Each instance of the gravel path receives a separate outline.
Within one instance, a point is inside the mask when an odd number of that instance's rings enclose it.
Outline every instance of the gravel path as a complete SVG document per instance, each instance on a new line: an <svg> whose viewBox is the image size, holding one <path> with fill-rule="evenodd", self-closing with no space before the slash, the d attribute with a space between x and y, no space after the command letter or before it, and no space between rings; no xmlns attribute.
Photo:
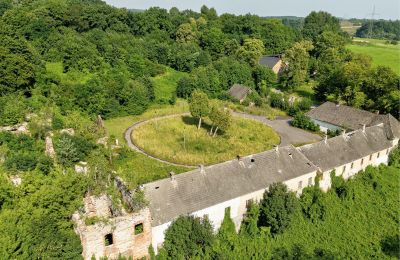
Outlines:
<svg viewBox="0 0 400 260"><path fill-rule="evenodd" d="M285 146L285 145L294 144L292 145L307 143L316 142L322 139L319 135L314 134L298 128L292 127L290 124L291 119L285 119L269 120L262 116L253 115L239 112L231 112L235 116L255 120L273 128L279 135L281 141L280 145ZM177 114L164 116L146 120L138 122L129 127L125 132L124 136L127 142L128 146L132 149L160 162L175 166L191 168L197 168L198 166L178 164L163 160L155 157L147 153L139 147L134 144L131 137L132 133L134 129L139 127L144 124L155 121L167 118L171 118L180 116L189 115L189 113L183 113L181 114Z"/></svg>
<svg viewBox="0 0 400 260"><path fill-rule="evenodd" d="M233 112L233 115L242 117L243 118L252 119L260 122L271 127L280 135L281 141L280 145L285 146L285 145L294 144L292 145L307 143L316 142L322 140L322 139L319 135L294 127L290 125L291 118L283 119L269 120L263 116L260 116L243 113L237 112Z"/></svg>

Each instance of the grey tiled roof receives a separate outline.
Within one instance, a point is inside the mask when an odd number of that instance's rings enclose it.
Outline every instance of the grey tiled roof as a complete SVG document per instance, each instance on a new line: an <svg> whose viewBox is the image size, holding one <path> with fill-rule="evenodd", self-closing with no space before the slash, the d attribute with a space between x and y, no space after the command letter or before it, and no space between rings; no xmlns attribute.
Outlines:
<svg viewBox="0 0 400 260"><path fill-rule="evenodd" d="M262 56L259 62L260 65L263 65L268 67L272 69L281 59L279 57L275 56Z"/></svg>
<svg viewBox="0 0 400 260"><path fill-rule="evenodd" d="M246 98L247 94L252 90L250 88L239 84L235 84L229 89L228 93L233 97L238 100L242 100L242 99Z"/></svg>
<svg viewBox="0 0 400 260"><path fill-rule="evenodd" d="M317 143L302 146L298 148L312 163L323 171L325 171L348 163L355 160L383 150L392 147L391 141L387 139L385 130L383 125L376 125L378 126L366 127L365 132L361 129L347 134L338 136L331 138L326 141L321 141Z"/></svg>
<svg viewBox="0 0 400 260"><path fill-rule="evenodd" d="M174 181L170 178L164 179L144 185L146 197L150 203L149 207L153 218L152 225L156 226L170 221L181 215L189 214L194 212L241 196L255 191L267 188L271 183L281 182L318 170L302 153L292 146L287 146L279 148L278 152L272 150L241 158L242 163L237 159L214 165L205 167L203 172L199 169L174 176Z"/></svg>
<svg viewBox="0 0 400 260"><path fill-rule="evenodd" d="M331 102L325 102L325 103L316 108L309 111L306 115L314 119L325 122L351 130L355 130L360 128L364 125L369 125L376 116L376 114L363 110L343 105L337 105Z"/></svg>
<svg viewBox="0 0 400 260"><path fill-rule="evenodd" d="M374 118L370 124L371 125L376 125L382 123L383 123L386 131L387 136L389 139L400 138L400 124L398 120L396 118L389 114L385 115L378 115Z"/></svg>

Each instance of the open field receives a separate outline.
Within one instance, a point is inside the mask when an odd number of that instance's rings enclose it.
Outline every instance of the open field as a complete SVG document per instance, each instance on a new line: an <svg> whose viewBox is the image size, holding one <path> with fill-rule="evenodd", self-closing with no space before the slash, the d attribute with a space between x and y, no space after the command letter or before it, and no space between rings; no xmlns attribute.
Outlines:
<svg viewBox="0 0 400 260"><path fill-rule="evenodd" d="M205 121L201 129L197 129L197 120L189 116L181 116L172 118L162 119L148 123L137 128L132 134L133 142L147 152L155 157L176 163L190 165L207 164L211 164L235 158L236 155L247 155L271 149L273 145L278 144L280 140L278 134L271 128L253 120L243 119L234 117L230 128L224 133L219 133L215 138L209 135L210 125Z"/></svg>
<svg viewBox="0 0 400 260"><path fill-rule="evenodd" d="M355 38L352 43L347 46L348 49L356 53L366 54L372 57L374 66L383 65L388 66L392 68L396 73L400 75L400 45L385 44L385 40L370 39L362 38Z"/></svg>
<svg viewBox="0 0 400 260"><path fill-rule="evenodd" d="M156 100L159 101L168 101L176 90L177 82L184 76L188 73L176 71L168 67L167 66L165 74L160 75L153 78L152 79L154 83Z"/></svg>

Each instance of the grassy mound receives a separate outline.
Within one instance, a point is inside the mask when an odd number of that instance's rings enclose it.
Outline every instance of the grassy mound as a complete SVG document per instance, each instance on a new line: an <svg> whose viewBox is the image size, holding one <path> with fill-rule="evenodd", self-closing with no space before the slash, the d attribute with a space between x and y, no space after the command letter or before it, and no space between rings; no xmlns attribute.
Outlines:
<svg viewBox="0 0 400 260"><path fill-rule="evenodd" d="M242 156L263 151L270 149L280 141L278 134L271 128L255 121L238 118L233 118L231 127L225 133L221 133L217 136L213 137L208 134L210 127L206 121L201 129L197 130L197 120L189 116L181 116L172 118L162 119L144 124L133 131L132 136L133 142L148 153L154 156L171 162L189 165L207 164L211 164L231 159L238 155Z"/></svg>

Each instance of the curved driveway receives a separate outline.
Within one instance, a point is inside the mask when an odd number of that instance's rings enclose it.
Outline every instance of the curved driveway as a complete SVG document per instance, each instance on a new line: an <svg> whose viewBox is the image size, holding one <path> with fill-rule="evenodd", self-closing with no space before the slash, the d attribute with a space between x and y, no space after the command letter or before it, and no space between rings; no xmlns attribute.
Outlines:
<svg viewBox="0 0 400 260"><path fill-rule="evenodd" d="M304 130L290 126L290 119L285 119L269 120L262 116L253 115L239 112L232 112L232 115L244 118L258 121L266 125L271 127L279 134L281 142L280 145L285 146L291 144L295 145L316 142L322 139L320 136ZM134 150L160 162L175 166L185 167L192 168L196 168L197 166L177 164L157 158L149 154L133 143L131 138L133 130L138 127L146 123L162 119L176 117L180 116L189 115L189 113L182 113L180 114L176 114L164 116L142 121L136 123L131 126L125 131L124 136L129 147Z"/></svg>

